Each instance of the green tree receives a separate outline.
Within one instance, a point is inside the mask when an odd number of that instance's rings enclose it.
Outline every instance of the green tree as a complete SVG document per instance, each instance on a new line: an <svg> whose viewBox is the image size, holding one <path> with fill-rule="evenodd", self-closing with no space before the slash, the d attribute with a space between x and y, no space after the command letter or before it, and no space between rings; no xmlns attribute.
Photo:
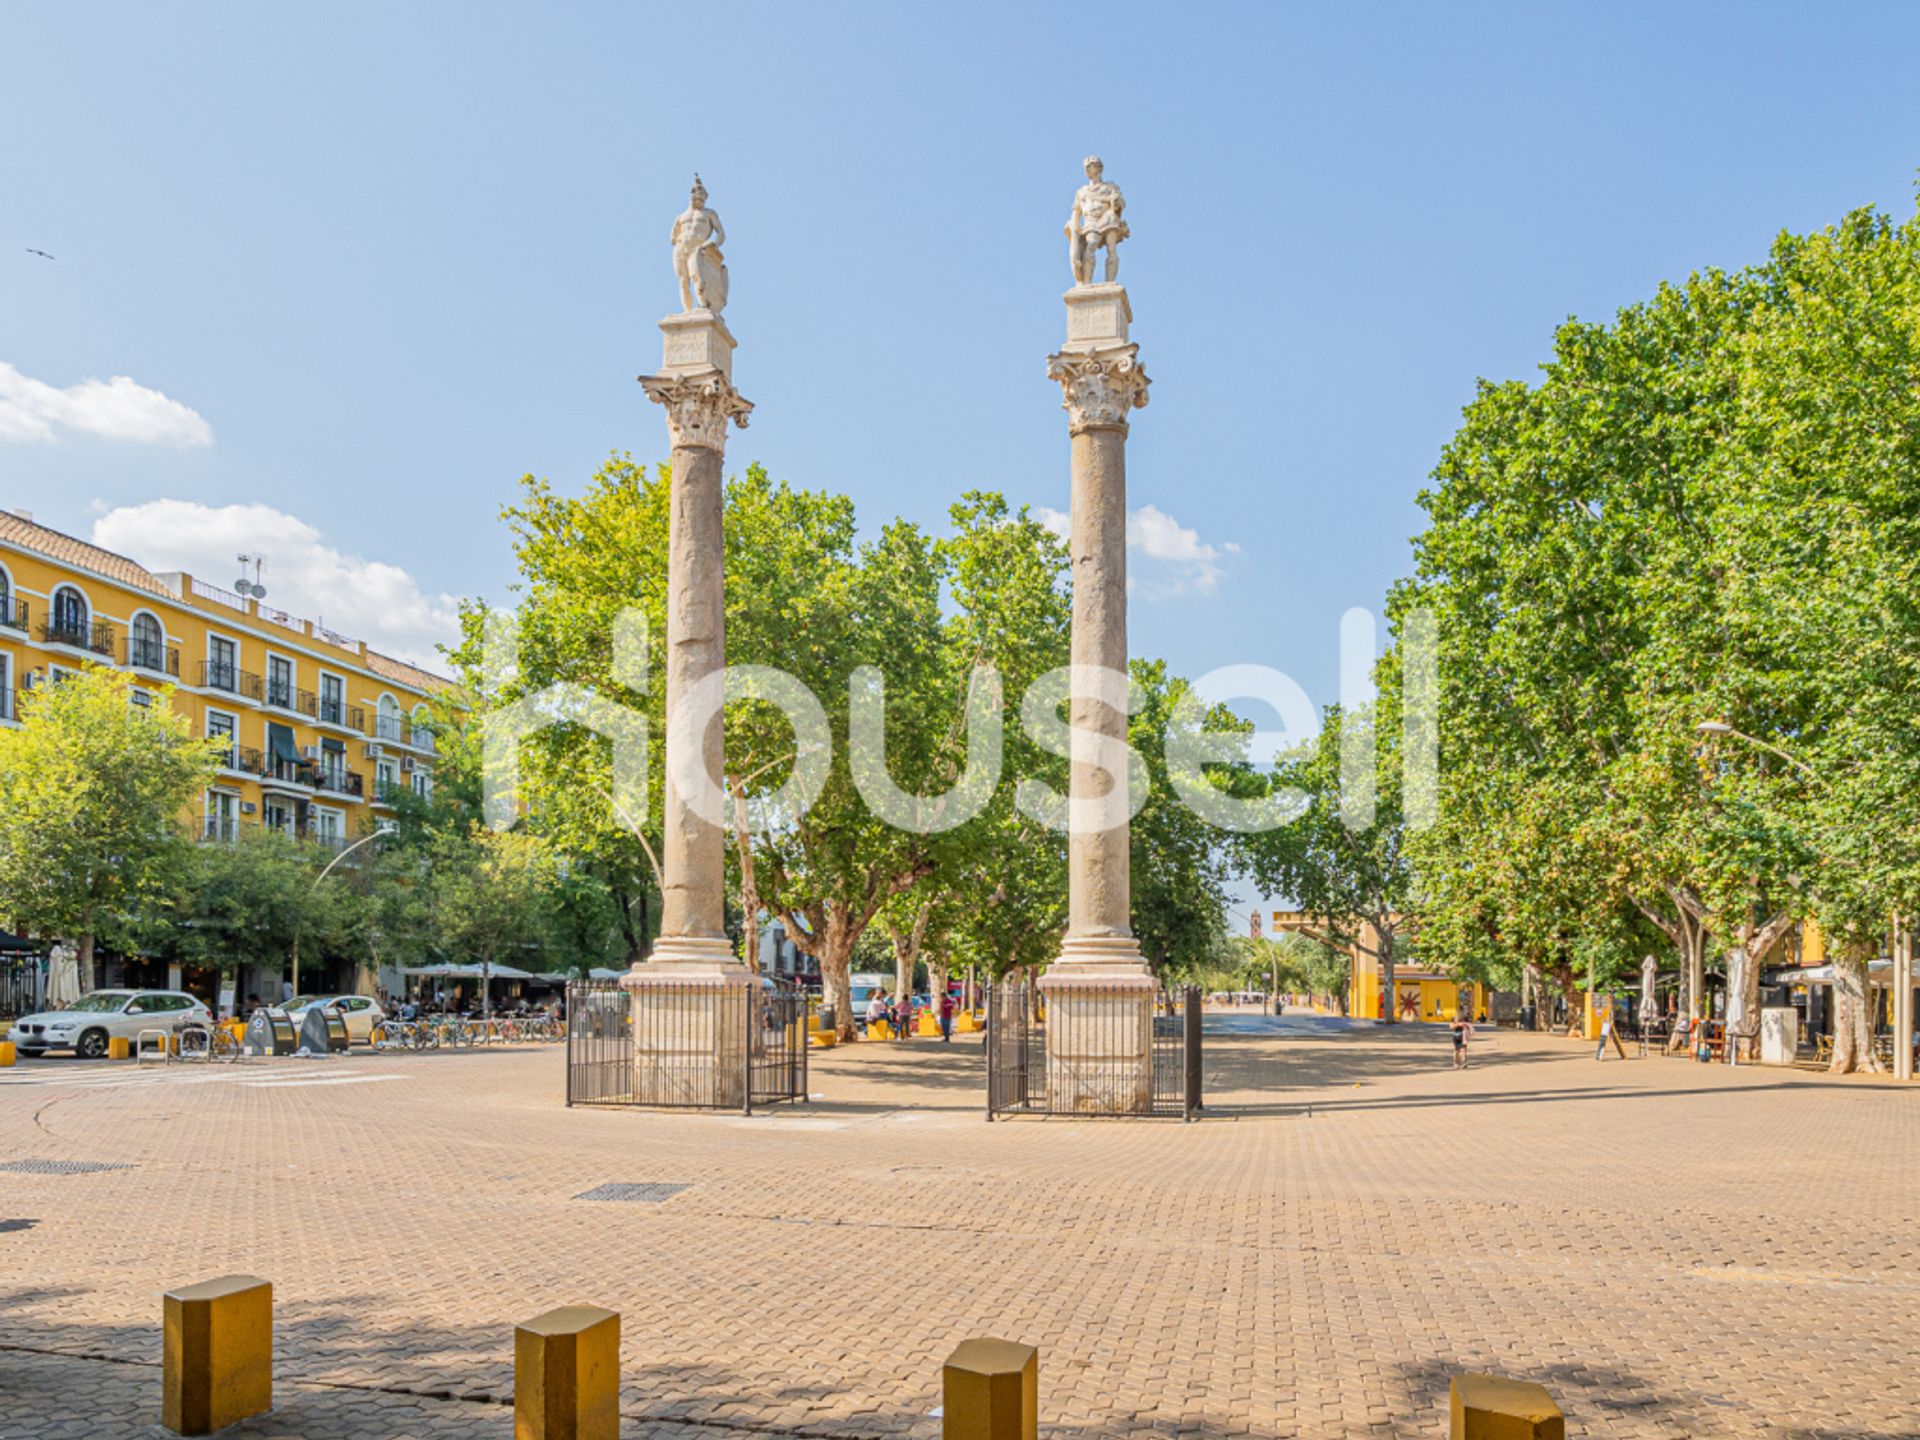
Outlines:
<svg viewBox="0 0 1920 1440"><path fill-rule="evenodd" d="M194 737L186 719L172 710L170 689L151 692L151 703L136 705L132 678L103 668L91 667L34 691L23 705L20 728L0 732L0 910L28 933L71 940L78 948L82 984L92 985L95 944L132 942L174 894L172 880L184 853L180 817L217 770L217 746Z"/></svg>
<svg viewBox="0 0 1920 1440"><path fill-rule="evenodd" d="M1380 966L1384 1019L1396 1019L1394 968L1414 888L1400 770L1401 749L1376 727L1373 710L1346 711L1330 706L1318 735L1274 766L1271 785L1298 797L1296 815L1275 829L1242 837L1240 848L1250 873L1263 893L1287 895L1312 921L1311 939L1332 950L1371 956ZM1360 804L1365 796L1344 796L1341 779L1343 743L1351 743L1357 733L1366 739L1377 760L1371 784L1371 814Z"/></svg>

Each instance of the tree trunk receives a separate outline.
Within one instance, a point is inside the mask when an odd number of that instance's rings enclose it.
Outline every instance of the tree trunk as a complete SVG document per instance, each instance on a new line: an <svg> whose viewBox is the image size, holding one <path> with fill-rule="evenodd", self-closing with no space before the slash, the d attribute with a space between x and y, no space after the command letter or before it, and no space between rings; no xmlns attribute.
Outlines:
<svg viewBox="0 0 1920 1440"><path fill-rule="evenodd" d="M1859 1069L1878 1073L1882 1068L1872 1049L1872 1013L1868 966L1875 946L1858 942L1845 942L1833 957L1834 1040L1830 1072L1838 1074L1852 1073Z"/></svg>
<svg viewBox="0 0 1920 1440"><path fill-rule="evenodd" d="M1581 1013L1581 992L1575 982L1572 965L1564 962L1553 967L1549 973L1559 986L1566 1013L1566 1035L1570 1038L1582 1037L1584 1030L1583 1017Z"/></svg>
<svg viewBox="0 0 1920 1440"><path fill-rule="evenodd" d="M1382 1019L1389 1024L1398 1023L1397 980L1391 930L1381 930L1376 924L1375 930L1380 943L1379 960L1381 983Z"/></svg>
<svg viewBox="0 0 1920 1440"><path fill-rule="evenodd" d="M1538 1031L1545 1028L1542 1023L1546 1016L1546 998L1543 972L1537 964L1525 961L1522 968L1522 1005L1532 1005L1532 1029Z"/></svg>
<svg viewBox="0 0 1920 1440"><path fill-rule="evenodd" d="M94 969L95 936L90 932L78 937L76 967L82 994L88 993L100 987Z"/></svg>

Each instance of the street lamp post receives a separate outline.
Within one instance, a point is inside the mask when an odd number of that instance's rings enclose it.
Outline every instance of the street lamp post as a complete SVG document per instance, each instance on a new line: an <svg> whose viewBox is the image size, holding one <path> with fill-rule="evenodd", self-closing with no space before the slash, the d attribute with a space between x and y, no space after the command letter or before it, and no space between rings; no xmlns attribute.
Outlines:
<svg viewBox="0 0 1920 1440"><path fill-rule="evenodd" d="M320 885L341 861L356 850L377 840L390 837L397 833L397 827L389 822L383 822L367 835L345 847L333 858L313 880L310 889L317 890ZM299 932L295 932L290 959L291 972L289 978L292 996L299 995L298 961L299 957Z"/></svg>

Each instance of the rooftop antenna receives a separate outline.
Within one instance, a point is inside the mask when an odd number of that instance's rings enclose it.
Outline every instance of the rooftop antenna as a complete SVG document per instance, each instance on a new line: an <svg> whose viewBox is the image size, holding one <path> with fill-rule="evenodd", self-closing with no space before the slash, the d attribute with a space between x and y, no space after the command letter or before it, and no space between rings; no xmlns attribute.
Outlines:
<svg viewBox="0 0 1920 1440"><path fill-rule="evenodd" d="M235 581L233 589L243 597L250 597L256 600L264 599L267 592L259 577L266 557L262 555L252 555L242 554L237 557L242 569L241 577ZM250 582L245 573L248 565L253 566L253 577Z"/></svg>

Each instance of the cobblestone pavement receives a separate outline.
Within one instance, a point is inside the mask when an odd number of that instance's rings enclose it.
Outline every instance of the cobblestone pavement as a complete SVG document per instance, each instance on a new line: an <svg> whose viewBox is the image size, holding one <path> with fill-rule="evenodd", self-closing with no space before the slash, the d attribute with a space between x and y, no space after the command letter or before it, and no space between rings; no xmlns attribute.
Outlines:
<svg viewBox="0 0 1920 1440"><path fill-rule="evenodd" d="M160 1294L167 1286L240 1270L276 1284L277 1410L232 1432L251 1437L511 1436L511 1324L559 1303L600 1303L623 1313L626 1434L658 1440L724 1440L729 1434L934 1437L940 1362L959 1338L992 1333L1042 1347L1042 1423L1053 1436L1433 1437L1443 1434L1447 1376L1474 1367L1541 1380L1558 1396L1578 1437L1920 1436L1919 1093L1882 1082L1654 1059L1596 1064L1586 1046L1508 1032L1477 1041L1470 1069L1450 1072L1444 1031L1292 1020L1220 1022L1208 1038L1209 1116L1201 1122L982 1121L983 1061L977 1043L848 1046L816 1057L812 1107L753 1117L564 1110L562 1056L552 1047L158 1070L50 1059L0 1073L0 1165L48 1158L126 1167L60 1175L0 1170L0 1440L159 1434ZM604 1182L685 1184L658 1204L578 1200Z"/></svg>

